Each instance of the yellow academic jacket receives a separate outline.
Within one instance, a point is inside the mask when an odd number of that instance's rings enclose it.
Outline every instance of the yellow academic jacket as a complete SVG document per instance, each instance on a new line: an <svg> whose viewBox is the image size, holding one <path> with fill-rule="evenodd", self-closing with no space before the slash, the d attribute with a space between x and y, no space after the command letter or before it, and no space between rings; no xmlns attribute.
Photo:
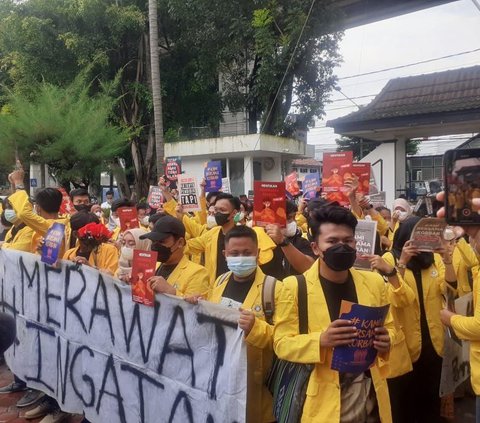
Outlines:
<svg viewBox="0 0 480 423"><path fill-rule="evenodd" d="M92 251L89 257L89 262L91 266L99 269L100 271L111 274L113 276L117 270L118 266L119 254L117 249L114 245L106 243L102 243L97 249ZM78 251L79 247L77 246L65 252L63 259L73 261L78 255Z"/></svg>
<svg viewBox="0 0 480 423"><path fill-rule="evenodd" d="M195 212L195 216L193 218L195 222L199 225L206 225L207 216L206 203L206 199L204 196L199 198L199 204L202 210ZM177 217L176 208L178 204L175 199L171 199L163 205L164 212L174 217Z"/></svg>
<svg viewBox="0 0 480 423"><path fill-rule="evenodd" d="M184 255L166 281L176 289L176 296L189 296L202 294L205 295L209 289L209 276L206 269L202 266L191 261Z"/></svg>
<svg viewBox="0 0 480 423"><path fill-rule="evenodd" d="M66 251L65 245L69 245L71 232L69 219L64 217L60 217L57 219L46 219L34 213L33 208L26 191L22 190L19 190L7 198L8 200L15 211L18 219L20 220L34 231L34 235L32 236L31 253L37 253L37 248L42 237L44 237L50 228L54 223L60 223L65 225L65 235L60 252L61 257Z"/></svg>
<svg viewBox="0 0 480 423"><path fill-rule="evenodd" d="M480 281L478 277L474 280L473 287L474 315L469 317L458 315L452 316L451 321L451 325L458 337L461 339L470 341L470 355L471 381L473 389L476 395L480 395L480 303L479 299Z"/></svg>
<svg viewBox="0 0 480 423"><path fill-rule="evenodd" d="M247 310L252 310L256 315L254 326L245 340L247 346L247 423L255 423L274 422L273 411L273 402L272 397L265 383L273 358L273 327L266 322L262 307L262 291L265 275L259 267L257 267L255 278L252 286L243 303L243 308ZM209 297L209 301L216 303L220 303L224 291L227 285L231 272L229 272L225 280L222 275L216 280L214 288ZM280 288L280 283L277 282L276 289L277 293ZM219 285L217 284L222 280L226 281Z"/></svg>
<svg viewBox="0 0 480 423"><path fill-rule="evenodd" d="M297 280L294 276L285 279L276 304L274 335L274 350L279 358L298 363L313 363L315 366L309 379L301 423L331 423L340 421L340 393L339 372L331 369L332 349L321 348L320 339L322 332L326 331L331 322L327 304L321 285L319 277L319 261L317 260L308 271L304 273L306 280L308 300L308 323L309 333L300 335L298 331L298 303ZM351 269L359 304L373 306L381 306L387 304L387 296L385 282L381 276L373 272L367 272ZM388 362L383 357L378 357L374 366L370 369L377 397L381 420L384 423L392 421L387 383L385 379L388 373ZM395 343L395 330L392 315L388 313L385 323L390 335L391 343Z"/></svg>
<svg viewBox="0 0 480 423"><path fill-rule="evenodd" d="M34 233L32 229L27 226L19 230L13 238L12 231L13 227L6 233L5 241L0 248L4 249L8 249L21 251L28 252L32 252L32 240Z"/></svg>
<svg viewBox="0 0 480 423"><path fill-rule="evenodd" d="M460 238L457 243L454 250L452 259L455 272L457 276L457 284L458 295L462 296L472 291L468 279L468 272L473 271L479 264L477 257L471 246L466 241L464 238Z"/></svg>
<svg viewBox="0 0 480 423"><path fill-rule="evenodd" d="M422 278L423 298L425 309L427 322L432 343L436 352L439 356L443 356L444 329L440 319L440 310L444 308L443 303L444 303L443 296L446 290L445 273L445 268L440 255L434 254L435 260L434 264L429 268L422 271ZM403 297L400 295L392 295L392 288L389 289L389 300L395 309L397 323L402 327L412 363L416 362L420 356L422 344L421 339L420 314L420 307L417 286L412 270L406 269L403 279L406 285L410 288ZM393 257L389 251L384 256L385 260L393 265ZM413 291L414 298L410 295Z"/></svg>
<svg viewBox="0 0 480 423"><path fill-rule="evenodd" d="M218 239L222 227L218 226L206 231L202 236L187 240L187 248L184 254L205 254L205 268L206 268L210 278L210 284L212 287L216 278L217 268L217 261ZM254 228L258 238L258 244L260 252L258 261L260 266L272 260L273 256L273 251L277 245L272 240L265 232L263 228L255 227Z"/></svg>

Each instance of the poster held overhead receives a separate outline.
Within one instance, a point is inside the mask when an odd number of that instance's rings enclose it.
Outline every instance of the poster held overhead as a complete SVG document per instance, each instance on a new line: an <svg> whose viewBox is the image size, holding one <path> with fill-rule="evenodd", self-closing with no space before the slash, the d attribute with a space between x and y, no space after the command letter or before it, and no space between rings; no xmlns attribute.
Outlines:
<svg viewBox="0 0 480 423"><path fill-rule="evenodd" d="M331 202L336 201L345 206L349 204L348 198L345 194L346 190L345 182L347 178L351 177L351 170L353 158L353 154L350 150L345 152L329 153L324 153L322 183L323 190L327 195L327 200Z"/></svg>
<svg viewBox="0 0 480 423"><path fill-rule="evenodd" d="M204 171L204 176L206 185L205 186L205 192L217 192L221 190L222 186L222 170L221 161L211 161L206 164Z"/></svg>
<svg viewBox="0 0 480 423"><path fill-rule="evenodd" d="M185 175L180 175L178 179L179 195L180 202L183 208L184 212L191 212L200 211L201 207L199 201L199 195L197 183L196 178Z"/></svg>
<svg viewBox="0 0 480 423"><path fill-rule="evenodd" d="M353 175L357 176L359 185L357 192L358 192L364 195L368 195L370 191L370 181L371 167L370 163L362 162L352 163L352 167L351 170Z"/></svg>
<svg viewBox="0 0 480 423"><path fill-rule="evenodd" d="M116 210L120 221L121 231L122 232L130 229L139 228L139 223L138 219L137 210L135 207L122 207Z"/></svg>
<svg viewBox="0 0 480 423"><path fill-rule="evenodd" d="M63 215L72 214L76 212L72 201L69 195L63 187L59 187L61 188L56 188L61 192L62 196L62 202L60 207L59 214Z"/></svg>
<svg viewBox="0 0 480 423"><path fill-rule="evenodd" d="M178 176L182 174L181 157L167 157L165 164L165 176L167 180L168 184L171 189L176 189L177 185Z"/></svg>
<svg viewBox="0 0 480 423"><path fill-rule="evenodd" d="M298 182L297 172L294 171L285 177L286 190L290 195L294 197L300 194L300 190Z"/></svg>
<svg viewBox="0 0 480 423"><path fill-rule="evenodd" d="M163 202L163 197L162 192L160 187L156 186L150 186L148 195L147 200L148 205L152 208L156 209L160 208L164 201Z"/></svg>
<svg viewBox="0 0 480 423"><path fill-rule="evenodd" d="M227 178L222 178L222 188L221 190L224 194L225 193L231 194L230 179L229 177L225 177Z"/></svg>
<svg viewBox="0 0 480 423"><path fill-rule="evenodd" d="M270 224L277 224L281 227L286 227L286 213L285 182L270 182L254 181L254 210L253 225L256 226L264 227Z"/></svg>
<svg viewBox="0 0 480 423"><path fill-rule="evenodd" d="M318 173L312 173L314 174L309 174L305 176L302 186L303 194L305 199L310 200L315 198L318 191L319 191L320 187L320 178Z"/></svg>

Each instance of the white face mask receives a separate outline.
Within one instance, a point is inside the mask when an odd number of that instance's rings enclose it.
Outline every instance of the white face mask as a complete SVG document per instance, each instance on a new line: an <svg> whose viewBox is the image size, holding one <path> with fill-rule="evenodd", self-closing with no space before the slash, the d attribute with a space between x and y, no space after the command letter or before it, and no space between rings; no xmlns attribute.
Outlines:
<svg viewBox="0 0 480 423"><path fill-rule="evenodd" d="M297 231L297 225L296 221L292 221L286 225L286 228L284 234L287 237L294 237Z"/></svg>
<svg viewBox="0 0 480 423"><path fill-rule="evenodd" d="M398 211L398 220L401 222L405 221L407 219L408 215L409 214L405 211Z"/></svg>
<svg viewBox="0 0 480 423"><path fill-rule="evenodd" d="M250 220L246 222L246 226L252 228L253 226L253 220Z"/></svg>
<svg viewBox="0 0 480 423"><path fill-rule="evenodd" d="M148 226L149 224L149 216L146 216L142 218L140 222L143 226Z"/></svg>
<svg viewBox="0 0 480 423"><path fill-rule="evenodd" d="M100 211L96 212L95 213L95 214L99 219L102 218L102 212Z"/></svg>
<svg viewBox="0 0 480 423"><path fill-rule="evenodd" d="M11 209L6 209L4 213L5 218L8 222L13 223L17 218L15 210Z"/></svg>
<svg viewBox="0 0 480 423"><path fill-rule="evenodd" d="M207 217L207 227L208 229L212 229L213 227L217 226L217 225L216 221L215 216L209 215Z"/></svg>
<svg viewBox="0 0 480 423"><path fill-rule="evenodd" d="M126 246L122 246L121 249L121 255L124 259L129 261L133 260L134 249Z"/></svg>

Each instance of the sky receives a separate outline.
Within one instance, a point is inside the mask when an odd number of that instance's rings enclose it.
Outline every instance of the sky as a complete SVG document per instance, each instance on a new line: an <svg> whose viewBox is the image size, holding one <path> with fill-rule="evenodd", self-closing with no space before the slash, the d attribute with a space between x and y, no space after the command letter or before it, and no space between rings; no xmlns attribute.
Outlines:
<svg viewBox="0 0 480 423"><path fill-rule="evenodd" d="M335 70L339 80L338 85L341 91L359 105L368 104L381 90L390 79L476 65L480 64L480 51L396 70L342 80L343 77L369 72L463 52L480 48L480 11L471 0L462 0L346 30L340 46L340 51L344 62ZM326 121L354 112L359 109L337 91L331 94L332 103L326 105L326 117L316 122L316 127L310 130L308 137L308 144L322 145L321 150L334 150L336 146L335 141L339 136L333 133L333 129L325 127ZM363 98L354 97L370 96Z"/></svg>

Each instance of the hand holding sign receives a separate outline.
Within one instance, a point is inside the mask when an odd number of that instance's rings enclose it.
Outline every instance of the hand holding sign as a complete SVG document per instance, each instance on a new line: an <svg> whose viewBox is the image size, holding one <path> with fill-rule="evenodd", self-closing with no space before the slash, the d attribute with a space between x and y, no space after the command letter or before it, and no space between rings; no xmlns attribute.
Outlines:
<svg viewBox="0 0 480 423"><path fill-rule="evenodd" d="M375 349L381 354L387 354L390 350L390 337L386 328L382 326L383 327L379 327L375 328L375 338L373 344Z"/></svg>
<svg viewBox="0 0 480 423"><path fill-rule="evenodd" d="M321 334L320 339L320 347L327 348L333 348L341 346L345 346L351 343L357 336L357 329L350 320L338 319L330 323L326 331Z"/></svg>
<svg viewBox="0 0 480 423"><path fill-rule="evenodd" d="M240 309L241 313L238 322L239 327L244 331L245 336L246 338L249 334L255 323L255 319L256 319L255 315L252 311L248 310Z"/></svg>

